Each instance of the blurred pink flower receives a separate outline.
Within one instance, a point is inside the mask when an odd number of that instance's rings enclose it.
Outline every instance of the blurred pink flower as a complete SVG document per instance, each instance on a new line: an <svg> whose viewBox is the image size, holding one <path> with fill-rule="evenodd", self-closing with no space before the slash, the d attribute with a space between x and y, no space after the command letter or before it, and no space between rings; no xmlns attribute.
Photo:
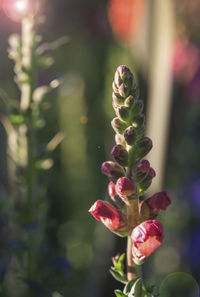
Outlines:
<svg viewBox="0 0 200 297"><path fill-rule="evenodd" d="M200 64L200 55L199 50L195 45L191 43L186 40L177 40L174 46L173 67L173 72L175 79L187 84L188 83L192 80L195 75Z"/></svg>

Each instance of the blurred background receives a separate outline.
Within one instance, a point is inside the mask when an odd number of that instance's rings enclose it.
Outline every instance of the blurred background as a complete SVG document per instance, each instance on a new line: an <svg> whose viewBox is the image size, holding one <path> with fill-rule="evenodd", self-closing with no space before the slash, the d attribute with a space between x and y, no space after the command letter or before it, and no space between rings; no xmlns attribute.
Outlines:
<svg viewBox="0 0 200 297"><path fill-rule="evenodd" d="M140 97L144 100L147 125L146 134L153 139L154 147L149 159L157 174L149 194L165 189L170 193L173 203L167 211L161 215L166 237L163 245L150 258L145 265L144 272L146 282L150 285L156 281L157 286L167 274L177 271L191 273L200 284L200 159L199 154L200 146L200 4L198 0L189 1L185 0L108 0L52 0L41 2L39 14L46 16L46 21L38 30L47 42L66 35L70 41L55 52L54 57L56 62L49 70L38 76L39 84L48 83L53 77L62 78L63 82L51 99L52 107L46 114L48 124L41 135L41 139L50 139L58 129L65 133L65 138L60 146L53 153L54 165L46 177L48 181L48 226L45 238L45 257L42 264L45 272L40 278L42 287L54 293L54 297L74 296L79 297L101 297L114 296L113 290L121 287L112 278L109 272L112 256L125 250L126 241L111 234L103 225L97 223L87 211L97 199L107 199L107 178L100 173L101 162L110 159L110 151L114 142L114 132L109 123L114 116L111 101L113 75L118 65L126 64L134 73L140 89ZM20 32L20 24L13 21L1 9L0 14L0 88L5 90L13 97L20 96L13 80L13 64L7 57L8 37L11 33ZM1 164L0 177L1 194L9 185L6 157L6 134L1 126L0 143ZM6 276L5 250L1 250L0 273L2 279Z"/></svg>

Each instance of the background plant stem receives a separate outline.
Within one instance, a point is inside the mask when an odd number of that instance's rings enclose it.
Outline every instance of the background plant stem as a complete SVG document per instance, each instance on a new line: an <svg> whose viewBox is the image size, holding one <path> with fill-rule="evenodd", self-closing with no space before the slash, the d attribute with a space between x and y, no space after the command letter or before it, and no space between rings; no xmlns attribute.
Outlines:
<svg viewBox="0 0 200 297"><path fill-rule="evenodd" d="M22 66L25 70L27 74L28 80L22 83L21 90L21 99L20 103L21 111L25 113L26 123L25 135L27 152L26 156L27 160L26 169L26 191L28 212L28 216L29 224L31 224L34 215L33 202L33 192L35 184L34 159L34 151L35 143L34 130L32 124L32 112L31 105L34 86L35 82L34 83L35 74L33 58L34 31L33 29L34 25L34 18L25 18L22 22ZM27 277L31 279L33 278L34 270L34 257L32 237L29 233L28 235L28 245L27 268Z"/></svg>

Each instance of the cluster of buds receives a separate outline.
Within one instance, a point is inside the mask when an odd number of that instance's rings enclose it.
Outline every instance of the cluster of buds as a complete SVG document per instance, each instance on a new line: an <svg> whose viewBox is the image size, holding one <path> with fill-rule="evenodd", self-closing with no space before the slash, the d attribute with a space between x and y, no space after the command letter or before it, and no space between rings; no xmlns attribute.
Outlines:
<svg viewBox="0 0 200 297"><path fill-rule="evenodd" d="M109 178L108 191L109 196L114 203L115 207L108 202L98 201L91 207L89 211L97 220L101 220L110 230L121 236L130 236L133 243L132 253L134 259L137 263L145 259L161 244L164 237L162 225L157 219L160 210L165 210L170 205L171 201L170 197L166 191L163 191L155 194L151 197L144 200L144 194L151 184L156 174L149 162L145 157L150 151L152 147L152 140L144 135L145 127L145 117L143 113L143 101L139 99L139 91L132 73L126 66L122 65L118 67L114 77L112 99L113 97L113 105L116 115L111 124L116 134L115 138L116 144L111 151L111 155L115 161L107 161L102 164L101 171Z"/></svg>

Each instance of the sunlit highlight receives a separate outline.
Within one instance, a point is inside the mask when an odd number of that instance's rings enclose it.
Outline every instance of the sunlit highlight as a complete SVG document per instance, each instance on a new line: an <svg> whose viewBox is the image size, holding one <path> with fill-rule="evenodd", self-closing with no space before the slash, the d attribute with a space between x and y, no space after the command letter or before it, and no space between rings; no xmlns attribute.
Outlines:
<svg viewBox="0 0 200 297"><path fill-rule="evenodd" d="M25 1L22 0L21 1L17 1L15 5L17 10L20 12L24 12L27 11L28 5L27 6L27 1L23 0Z"/></svg>
<svg viewBox="0 0 200 297"><path fill-rule="evenodd" d="M3 9L5 13L8 17L14 21L19 22L21 22L23 18L30 17L34 17L36 14L38 10L38 0L3 0Z"/></svg>

